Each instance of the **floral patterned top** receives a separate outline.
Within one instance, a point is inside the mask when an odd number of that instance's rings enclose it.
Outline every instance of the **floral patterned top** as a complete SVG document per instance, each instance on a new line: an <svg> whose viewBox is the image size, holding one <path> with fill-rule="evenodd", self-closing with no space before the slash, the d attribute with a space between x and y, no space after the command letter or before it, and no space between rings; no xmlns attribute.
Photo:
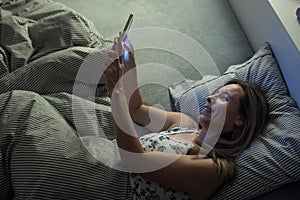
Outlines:
<svg viewBox="0 0 300 200"><path fill-rule="evenodd" d="M172 129L158 133L152 133L144 135L139 138L143 147L147 151L157 151L173 153L180 154L186 154L193 146L193 144L180 141L168 136L170 134L198 132L198 130L193 129L181 128L177 127ZM147 200L183 200L190 199L186 193L180 192L168 187L165 187L151 181L145 179L139 174L132 173L130 177L130 181L132 189L132 195L134 200L140 199Z"/></svg>

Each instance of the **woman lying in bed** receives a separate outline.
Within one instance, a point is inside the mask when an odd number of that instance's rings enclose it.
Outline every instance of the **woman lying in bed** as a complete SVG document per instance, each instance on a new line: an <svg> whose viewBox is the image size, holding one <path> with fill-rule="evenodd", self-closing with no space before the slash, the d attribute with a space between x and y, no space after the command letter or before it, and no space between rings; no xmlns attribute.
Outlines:
<svg viewBox="0 0 300 200"><path fill-rule="evenodd" d="M122 163L130 170L132 191L134 198L140 198L151 195L166 199L208 199L224 183L235 177L235 167L234 160L262 131L265 124L267 112L267 104L262 90L256 86L247 82L239 80L233 80L220 87L212 94L206 98L207 102L204 110L199 113L199 120L196 122L186 115L175 112L169 112L144 105L138 86L133 48L128 39L123 45L116 37L109 59L110 64L105 71L107 87L111 97L113 114L116 127L116 136ZM133 122L146 127L156 133L148 134L138 138Z"/></svg>

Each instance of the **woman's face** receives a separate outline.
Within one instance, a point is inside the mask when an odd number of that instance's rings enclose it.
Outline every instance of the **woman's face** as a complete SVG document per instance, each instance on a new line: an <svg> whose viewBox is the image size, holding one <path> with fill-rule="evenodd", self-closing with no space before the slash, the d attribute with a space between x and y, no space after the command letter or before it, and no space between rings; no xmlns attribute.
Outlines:
<svg viewBox="0 0 300 200"><path fill-rule="evenodd" d="M245 95L245 93L240 85L236 84L230 84L222 87L217 90L211 95L207 97L207 102L204 109L200 113L199 118L199 122L203 130L204 129L208 129L211 121L212 117L219 115L223 115L226 114L222 133L223 132L232 132L235 127L244 125L244 119L242 113L240 113L240 100L239 100L241 96Z"/></svg>

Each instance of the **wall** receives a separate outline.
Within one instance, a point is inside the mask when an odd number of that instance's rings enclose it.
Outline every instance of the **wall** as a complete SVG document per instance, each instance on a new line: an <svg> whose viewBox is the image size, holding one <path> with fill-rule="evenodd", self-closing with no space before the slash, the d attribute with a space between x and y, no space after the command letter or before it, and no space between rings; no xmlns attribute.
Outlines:
<svg viewBox="0 0 300 200"><path fill-rule="evenodd" d="M300 103L300 92L299 88L300 84L299 78L300 70L300 56L299 49L295 45L284 27L278 17L275 13L268 0L228 0L228 1L237 17L254 51L258 49L263 42L268 41L271 45L277 60L280 66L282 73L290 92L291 96L295 99L299 107Z"/></svg>

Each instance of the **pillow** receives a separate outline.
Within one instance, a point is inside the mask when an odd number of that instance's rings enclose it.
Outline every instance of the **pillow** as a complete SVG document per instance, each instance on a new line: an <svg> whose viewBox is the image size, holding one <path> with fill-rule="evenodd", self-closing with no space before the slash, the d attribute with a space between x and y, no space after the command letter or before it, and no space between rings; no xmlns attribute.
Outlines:
<svg viewBox="0 0 300 200"><path fill-rule="evenodd" d="M261 137L257 140L236 159L238 175L233 181L226 184L214 195L212 199L250 199L275 189L283 185L291 182L300 180L300 133L300 111L295 102L288 94L288 91L283 79L269 43L264 43L254 56L244 63L229 67L227 71L222 75L218 77L206 77L199 81L193 81L187 80L183 82L170 86L169 90L174 109L184 113L196 119L200 110L202 110L205 103L205 97L219 85L232 78L236 78L249 81L262 87L267 91L267 100L269 104L269 121Z"/></svg>

